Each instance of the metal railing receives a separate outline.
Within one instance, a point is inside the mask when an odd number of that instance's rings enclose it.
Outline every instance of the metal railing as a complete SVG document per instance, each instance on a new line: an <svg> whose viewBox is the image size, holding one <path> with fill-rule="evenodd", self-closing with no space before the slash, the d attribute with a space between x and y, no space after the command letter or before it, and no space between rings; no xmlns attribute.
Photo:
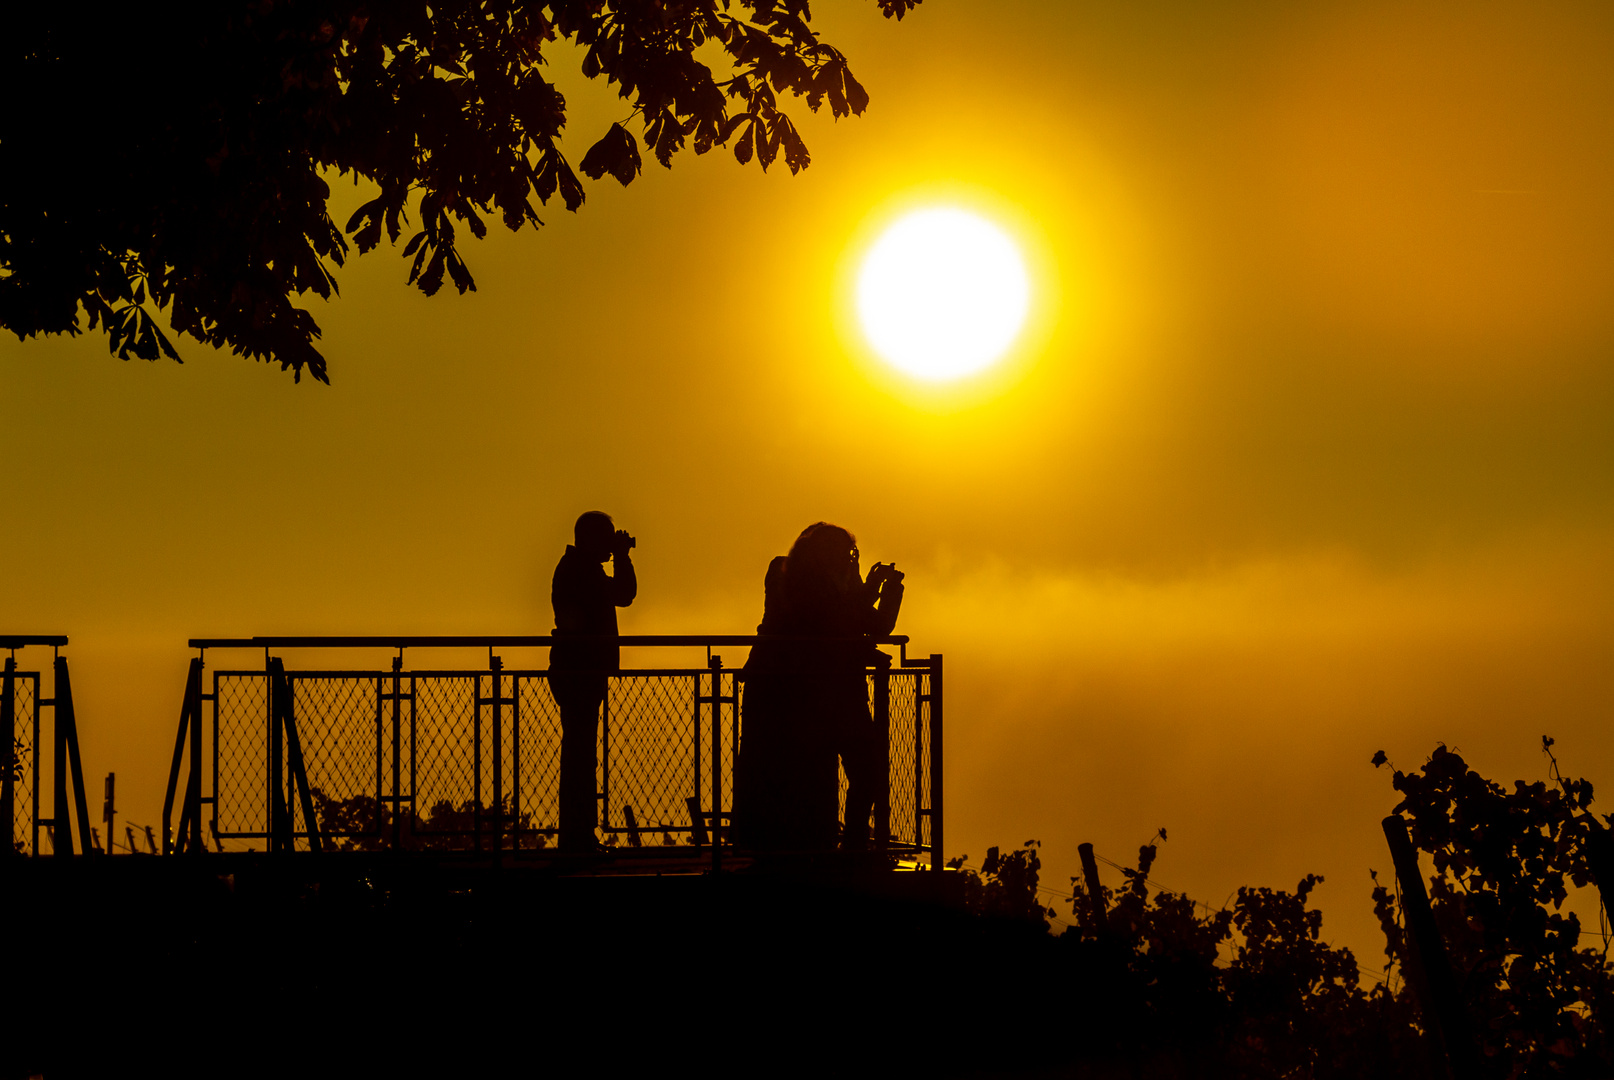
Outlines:
<svg viewBox="0 0 1614 1080"><path fill-rule="evenodd" d="M0 751L0 823L8 837L0 855L43 855L40 839L44 829L52 855L70 855L74 853L73 818L77 817L80 849L84 854L95 854L78 744L77 727L67 660L58 650L69 642L65 635L0 635L0 650L8 651L0 677L0 732L6 733ZM52 650L50 696L42 696L42 671L18 668L17 651L46 646ZM51 817L41 817L41 764L48 762L50 769ZM49 709L48 742L41 739L47 728L41 713ZM69 798L69 782L74 795Z"/></svg>
<svg viewBox="0 0 1614 1080"><path fill-rule="evenodd" d="M264 845L267 850L447 850L535 854L551 846L558 833L560 717L546 670L537 666L507 666L496 650L548 647L551 637L196 638L164 809L164 852ZM745 725L745 679L711 650L755 645L757 637L737 636L624 636L600 641L629 649L704 649L704 665L626 668L610 673L596 750L600 834L623 855L700 851L717 866L733 847L734 774ZM941 867L942 657L909 658L905 636L868 640L899 651L865 670L872 715L884 738L886 783L872 817L873 844L895 855L928 855L931 867ZM388 665L288 666L278 652L396 649ZM486 649L486 666L406 668L405 651ZM262 666L204 668L208 649L261 651ZM169 828L184 777L179 830Z"/></svg>

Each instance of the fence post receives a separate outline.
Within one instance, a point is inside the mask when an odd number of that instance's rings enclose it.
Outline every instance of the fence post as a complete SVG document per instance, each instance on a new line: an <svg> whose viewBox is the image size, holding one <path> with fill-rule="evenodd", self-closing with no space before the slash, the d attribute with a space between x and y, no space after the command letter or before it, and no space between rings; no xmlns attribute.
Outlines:
<svg viewBox="0 0 1614 1080"><path fill-rule="evenodd" d="M609 837L610 802L612 761L611 756L611 724L612 720L610 687L612 674L606 673L606 693L600 704L598 731L598 770L599 790L595 793L596 797L598 826L602 837Z"/></svg>
<svg viewBox="0 0 1614 1080"><path fill-rule="evenodd" d="M185 750L189 726L193 723L200 724L200 716L193 717L193 703L199 706L202 666L201 657L194 657L190 662L172 761L163 810L163 832L162 853L166 855L174 852L174 836L172 826L172 811ZM188 806L189 795L188 789L186 797Z"/></svg>
<svg viewBox="0 0 1614 1080"><path fill-rule="evenodd" d="M190 689L191 694L190 709L192 720L189 731L190 767L187 789L185 811L189 816L189 828L188 849L194 855L201 856L205 851L202 838L201 811L201 798L203 769L202 746L202 679L203 661L199 656L195 661L196 678ZM217 705L215 701L215 721Z"/></svg>
<svg viewBox="0 0 1614 1080"><path fill-rule="evenodd" d="M492 655L490 650L489 660L492 682L492 743L493 765L493 848L496 854L502 851L503 799L502 726L502 657Z"/></svg>
<svg viewBox="0 0 1614 1080"><path fill-rule="evenodd" d="M285 737L291 786L297 792L307 830L310 852L321 852L322 844L317 816L314 808L296 721L294 695L281 660L277 658L272 661L278 706L278 723ZM288 797L285 807L285 823L284 844L287 851L295 851L295 832L290 801Z"/></svg>
<svg viewBox="0 0 1614 1080"><path fill-rule="evenodd" d="M59 708L53 717L52 750L52 811L50 835L53 856L70 855L73 850L73 835L71 814L68 808L66 733ZM57 687L59 692L60 684L58 678ZM51 701L54 706L55 697Z"/></svg>
<svg viewBox="0 0 1614 1080"><path fill-rule="evenodd" d="M76 714L72 695L67 659L59 655L55 659L55 671L56 683L54 693L55 725L58 732L58 744L63 743L63 736L74 789L74 807L78 821L81 850L88 855L94 850L90 845L91 828L81 763L76 725ZM55 812L58 822L64 810L58 807Z"/></svg>
<svg viewBox="0 0 1614 1080"><path fill-rule="evenodd" d="M930 785L931 869L938 874L944 870L944 844L943 741L943 656L933 653L930 657L931 678L930 693Z"/></svg>
<svg viewBox="0 0 1614 1080"><path fill-rule="evenodd" d="M511 680L511 722L512 726L510 804L511 834L511 848L516 851L521 850L521 776L521 678L513 674Z"/></svg>
<svg viewBox="0 0 1614 1080"><path fill-rule="evenodd" d="M0 777L0 819L3 823L6 838L4 850L0 855L15 854L15 774L17 769L15 703L15 680L16 662L14 656L9 656L5 662L3 678L0 683L0 726L5 732L5 743L0 759L3 764L3 773Z"/></svg>
<svg viewBox="0 0 1614 1080"><path fill-rule="evenodd" d="M482 754L481 750L482 742L481 675L476 675L473 689L473 793L472 806L473 850L480 852L482 848L482 811L481 802Z"/></svg>
<svg viewBox="0 0 1614 1080"><path fill-rule="evenodd" d="M876 668L874 675L874 718L879 750L878 770L882 780L876 797L874 831L876 850L884 854L890 843L890 704L891 682L890 664L888 655L885 662Z"/></svg>
<svg viewBox="0 0 1614 1080"><path fill-rule="evenodd" d="M723 663L721 656L711 656L708 663L712 683L711 706L711 789L712 823L711 835L712 847L712 868L714 873L721 871L722 825L721 798L722 786L721 719L721 684Z"/></svg>
<svg viewBox="0 0 1614 1080"><path fill-rule="evenodd" d="M291 832L290 811L286 797L283 719L287 710L284 698L290 694L280 658L269 658L266 673L269 680L269 738L268 770L270 834L269 844L271 852L286 852L294 849Z"/></svg>
<svg viewBox="0 0 1614 1080"><path fill-rule="evenodd" d="M1412 981L1415 989L1421 991L1423 1010L1442 1047L1455 1080L1477 1080L1482 1074L1482 1059L1471 1028L1446 948L1436 925L1417 858L1404 819L1398 814L1386 817L1382 823L1401 888L1402 904L1413 945L1412 960L1421 969L1422 979Z"/></svg>
<svg viewBox="0 0 1614 1080"><path fill-rule="evenodd" d="M105 853L109 855L113 854L114 847L115 789L115 773L109 772L104 783L103 820L106 832L106 840Z"/></svg>
<svg viewBox="0 0 1614 1080"><path fill-rule="evenodd" d="M707 836L703 821L701 802L701 703L701 675L698 670L693 673L692 702L693 715L692 744L692 794L685 799L691 818L691 843L696 847L705 846Z"/></svg>
<svg viewBox="0 0 1614 1080"><path fill-rule="evenodd" d="M401 680L402 657L401 653L392 659L392 782L391 819L392 823L391 848L396 851L401 847Z"/></svg>
<svg viewBox="0 0 1614 1080"><path fill-rule="evenodd" d="M1096 935L1103 936L1108 921L1092 843L1085 842L1078 845L1078 852L1082 868L1086 892L1089 898L1088 915L1092 919Z"/></svg>

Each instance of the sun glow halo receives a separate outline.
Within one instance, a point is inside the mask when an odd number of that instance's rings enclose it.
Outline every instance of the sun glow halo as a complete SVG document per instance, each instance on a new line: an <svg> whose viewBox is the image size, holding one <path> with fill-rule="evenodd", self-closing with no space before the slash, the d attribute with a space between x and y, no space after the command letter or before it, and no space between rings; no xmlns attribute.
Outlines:
<svg viewBox="0 0 1614 1080"><path fill-rule="evenodd" d="M1020 331L1029 307L1029 281L1022 255L1004 231L978 215L955 208L932 208L911 212L889 227L867 253L857 281L857 308L862 327L871 345L889 363L912 376L931 381L954 379L982 370L1003 355Z"/></svg>

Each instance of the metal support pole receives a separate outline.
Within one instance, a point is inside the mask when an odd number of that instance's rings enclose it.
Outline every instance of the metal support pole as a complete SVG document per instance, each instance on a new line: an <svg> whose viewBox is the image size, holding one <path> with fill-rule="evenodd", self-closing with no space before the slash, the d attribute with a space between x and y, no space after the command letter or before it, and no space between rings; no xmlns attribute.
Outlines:
<svg viewBox="0 0 1614 1080"><path fill-rule="evenodd" d="M700 847L706 843L706 832L702 819L701 792L702 766L701 743L701 699L700 686L701 676L698 671L693 675L692 698L693 720L692 743L692 793L686 800L691 818L691 841L693 846Z"/></svg>
<svg viewBox="0 0 1614 1080"><path fill-rule="evenodd" d="M40 769L40 728L39 677L36 672L32 677L32 707L29 769L30 773L30 817L32 821L30 855L37 858L40 853L40 830L41 826L40 803L41 796Z"/></svg>
<svg viewBox="0 0 1614 1080"><path fill-rule="evenodd" d="M931 670L930 681L930 778L931 870L938 873L944 870L943 764L943 730L944 706L943 683L943 656L932 653L930 659Z"/></svg>
<svg viewBox="0 0 1614 1080"><path fill-rule="evenodd" d="M924 791L926 782L925 765L925 737L927 717L933 708L933 675L927 672L917 677L912 753L912 794L913 822L912 843L917 850L925 843L924 824L926 813Z"/></svg>
<svg viewBox="0 0 1614 1080"><path fill-rule="evenodd" d="M502 850L503 815L504 805L503 793L502 728L503 711L502 690L502 658L491 654L489 659L492 682L492 700L493 808L493 848L496 853Z"/></svg>
<svg viewBox="0 0 1614 1080"><path fill-rule="evenodd" d="M189 818L188 851L199 856L205 852L202 837L201 812L201 798L203 767L202 752L202 684L203 661L199 656L192 662L196 678L189 685L190 700L188 706L190 712L189 739L190 766L184 812Z"/></svg>
<svg viewBox="0 0 1614 1080"><path fill-rule="evenodd" d="M1404 820L1398 815L1390 815L1382 823L1401 887L1402 905L1411 939L1414 962L1421 970L1422 978L1412 980L1414 989L1419 992L1424 1016L1438 1037L1455 1080L1476 1080L1483 1075L1483 1061L1465 1010L1460 989L1434 918L1417 857Z"/></svg>
<svg viewBox="0 0 1614 1080"><path fill-rule="evenodd" d="M600 707L599 740L599 765L598 770L599 790L596 794L599 810L599 822L602 832L609 827L610 808L611 744L610 733L611 729L610 684L611 675L606 675L606 692Z"/></svg>
<svg viewBox="0 0 1614 1080"><path fill-rule="evenodd" d="M266 678L269 682L269 709L268 788L269 845L271 853L293 850L285 783L283 718L286 704L281 700L288 690L282 667L277 658L267 660Z"/></svg>
<svg viewBox="0 0 1614 1080"><path fill-rule="evenodd" d="M66 733L59 708L54 715L52 746L52 812L50 836L53 856L71 855L73 851L71 817L68 806ZM60 684L58 676L57 685L59 692Z"/></svg>
<svg viewBox="0 0 1614 1080"><path fill-rule="evenodd" d="M511 722L512 726L510 811L512 820L511 829L511 848L520 851L521 797L521 767L520 742L521 724L520 703L521 699L520 676L511 675Z"/></svg>
<svg viewBox="0 0 1614 1080"><path fill-rule="evenodd" d="M873 677L874 686L873 705L875 729L878 742L878 767L881 780L874 809L874 837L876 850L883 853L888 848L890 840L891 781L890 764L890 713L891 673L888 662L875 670Z"/></svg>
<svg viewBox="0 0 1614 1080"><path fill-rule="evenodd" d="M721 656L713 656L707 661L712 682L711 707L711 785L712 827L711 831L712 853L712 868L714 873L721 871L721 852L723 839L722 818L721 686L723 662Z"/></svg>
<svg viewBox="0 0 1614 1080"><path fill-rule="evenodd" d="M399 655L392 659L392 790L391 811L392 815L391 848L397 851L401 846L401 671L403 657Z"/></svg>
<svg viewBox="0 0 1614 1080"><path fill-rule="evenodd" d="M56 726L59 732L65 732L65 746L74 789L74 808L77 814L81 850L88 855L94 850L90 845L91 830L76 727L76 714L72 694L67 659L59 655L55 659L55 673L56 681L54 693ZM56 813L59 823L63 810L59 808Z"/></svg>
<svg viewBox="0 0 1614 1080"><path fill-rule="evenodd" d="M56 723L65 729L69 768L74 792L74 808L76 812L81 851L88 854L93 851L88 842L91 830L76 724L76 709L72 693L67 658L58 655L55 659L56 685L54 692Z"/></svg>
<svg viewBox="0 0 1614 1080"><path fill-rule="evenodd" d="M193 718L192 711L193 701L199 703L202 672L202 661L199 656L191 659L184 693L163 811L163 831L162 854L171 854L174 849L174 836L172 828L172 811L185 750L189 726L200 723L199 715Z"/></svg>
<svg viewBox="0 0 1614 1080"><path fill-rule="evenodd" d="M5 743L0 752L0 763L4 766L0 776L0 822L5 832L5 843L0 855L12 855L15 851L15 780L18 764L16 752L15 684L16 661L14 656L9 656L5 661L3 678L0 682L0 720L0 727L4 732Z"/></svg>
<svg viewBox="0 0 1614 1080"><path fill-rule="evenodd" d="M473 849L479 853L482 848L482 818L481 797L482 755L481 751L482 739L480 702L473 702L473 798L472 802L473 830ZM480 696L481 676L476 676L473 688L476 696Z"/></svg>
<svg viewBox="0 0 1614 1080"><path fill-rule="evenodd" d="M272 663L278 701L279 722L285 738L288 760L290 786L296 793L302 811L310 852L321 852L322 846L319 825L314 807L296 720L295 701L290 680L285 674L282 662L277 658ZM285 850L290 851L295 849L295 831L289 792L286 802Z"/></svg>

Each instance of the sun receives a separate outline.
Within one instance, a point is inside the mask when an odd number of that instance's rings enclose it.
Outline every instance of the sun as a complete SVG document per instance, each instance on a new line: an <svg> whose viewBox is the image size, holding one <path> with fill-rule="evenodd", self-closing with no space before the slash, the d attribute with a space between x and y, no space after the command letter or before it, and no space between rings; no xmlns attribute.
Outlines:
<svg viewBox="0 0 1614 1080"><path fill-rule="evenodd" d="M887 228L867 253L857 280L856 299L860 322L871 345L891 365L917 378L937 382L959 378L985 369L1006 352L1024 325L1030 301L1030 286L1024 260L1011 238L999 227L979 215L958 208L936 207L910 212Z"/></svg>

